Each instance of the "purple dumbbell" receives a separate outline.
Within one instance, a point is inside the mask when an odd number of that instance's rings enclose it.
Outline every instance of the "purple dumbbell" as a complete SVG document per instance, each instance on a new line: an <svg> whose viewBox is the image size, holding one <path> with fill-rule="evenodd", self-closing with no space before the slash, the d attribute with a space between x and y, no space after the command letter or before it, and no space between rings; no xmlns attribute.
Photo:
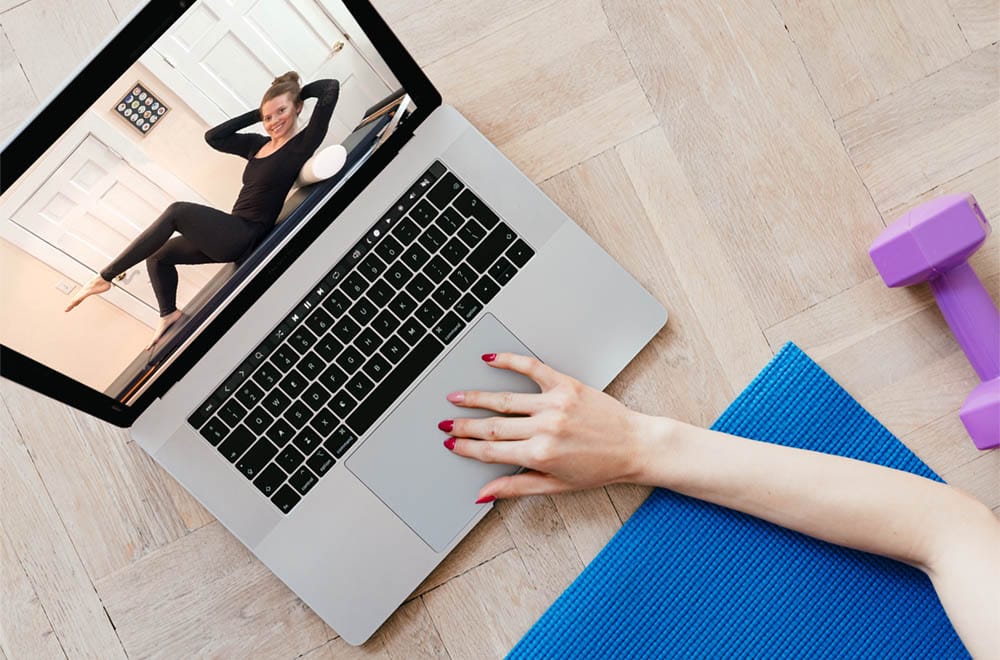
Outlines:
<svg viewBox="0 0 1000 660"><path fill-rule="evenodd" d="M959 344L982 381L966 399L960 411L960 417L976 447L982 450L1000 446L1000 312L967 260L983 244L990 232L990 226L971 193L941 196L916 207L889 225L869 249L869 254L888 287L906 286L928 281L941 311Z"/></svg>

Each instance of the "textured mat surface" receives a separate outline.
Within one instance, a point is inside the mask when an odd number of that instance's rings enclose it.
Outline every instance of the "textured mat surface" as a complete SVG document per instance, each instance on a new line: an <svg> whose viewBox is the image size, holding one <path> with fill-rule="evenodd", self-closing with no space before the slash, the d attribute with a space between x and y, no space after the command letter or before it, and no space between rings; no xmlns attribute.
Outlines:
<svg viewBox="0 0 1000 660"><path fill-rule="evenodd" d="M969 657L946 616L928 579L919 571L898 562L828 544L739 513L657 488L605 547L511 651L508 658L668 658L679 657L938 658ZM786 344L711 428L739 436L836 454L880 464L941 480L794 344Z"/></svg>

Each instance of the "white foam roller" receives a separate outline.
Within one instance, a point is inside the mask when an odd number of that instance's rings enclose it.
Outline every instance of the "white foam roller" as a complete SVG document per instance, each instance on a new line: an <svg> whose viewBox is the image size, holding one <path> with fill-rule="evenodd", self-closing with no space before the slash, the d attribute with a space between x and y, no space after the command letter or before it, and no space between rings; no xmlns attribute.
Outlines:
<svg viewBox="0 0 1000 660"><path fill-rule="evenodd" d="M341 145L331 145L320 150L307 160L301 169L297 182L299 186L315 183L331 177L341 170L346 162L347 150Z"/></svg>

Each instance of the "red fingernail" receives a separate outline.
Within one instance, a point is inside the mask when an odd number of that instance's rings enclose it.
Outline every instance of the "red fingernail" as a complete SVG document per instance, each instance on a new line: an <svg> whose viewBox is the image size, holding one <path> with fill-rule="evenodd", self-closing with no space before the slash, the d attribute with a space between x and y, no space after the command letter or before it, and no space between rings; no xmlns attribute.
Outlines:
<svg viewBox="0 0 1000 660"><path fill-rule="evenodd" d="M454 424L454 420L442 420L438 425L439 429L445 432L451 432L453 428Z"/></svg>
<svg viewBox="0 0 1000 660"><path fill-rule="evenodd" d="M486 362L491 362L495 360L497 356L497 354L493 353L487 353L489 354L484 354L480 357Z"/></svg>
<svg viewBox="0 0 1000 660"><path fill-rule="evenodd" d="M449 438L443 443L446 448L452 451L453 451L455 446L456 440L454 437L450 437L452 438Z"/></svg>
<svg viewBox="0 0 1000 660"><path fill-rule="evenodd" d="M497 497L490 495L492 496L486 496L479 499L477 499L475 503L479 504L483 504L491 502L497 499L495 498Z"/></svg>

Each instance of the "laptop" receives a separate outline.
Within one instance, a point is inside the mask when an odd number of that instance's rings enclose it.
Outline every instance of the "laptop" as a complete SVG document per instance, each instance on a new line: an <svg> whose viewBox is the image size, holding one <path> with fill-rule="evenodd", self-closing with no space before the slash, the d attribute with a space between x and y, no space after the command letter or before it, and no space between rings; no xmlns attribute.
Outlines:
<svg viewBox="0 0 1000 660"><path fill-rule="evenodd" d="M444 398L451 390L540 391L524 376L483 364L481 354L504 352L529 355L602 390L667 322L666 310L452 106L448 106L372 6L364 0L310 0L291 13L276 1L172 0L141 5L2 147L3 279L22 293L6 297L0 364L2 376L121 427L349 644L363 644L493 507L473 502L482 485L522 467L483 463L449 453L436 423L459 416L488 417L489 411L456 408ZM211 151L203 131L260 104L270 80L290 69L300 71L303 80L338 79L341 91L322 147L341 145L348 155L335 174L291 188L281 218L249 255L234 263L179 266L178 305L185 317L150 352L143 349L158 312L141 265L67 315L62 309L77 285L87 281L171 201L193 201L229 211L246 159ZM300 120L304 125L314 102L309 100ZM259 123L243 132L263 134Z"/></svg>

